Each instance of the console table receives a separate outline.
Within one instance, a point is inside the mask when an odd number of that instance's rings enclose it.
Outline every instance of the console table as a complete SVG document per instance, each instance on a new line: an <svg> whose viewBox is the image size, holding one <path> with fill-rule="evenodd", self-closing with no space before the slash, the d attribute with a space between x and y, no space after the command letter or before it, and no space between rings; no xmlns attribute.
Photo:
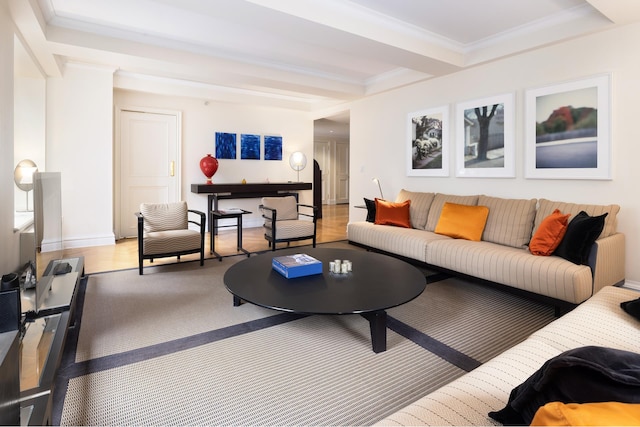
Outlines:
<svg viewBox="0 0 640 427"><path fill-rule="evenodd" d="M278 196L293 192L312 189L312 183L296 182L297 183L289 182L285 183L249 183L243 184L239 183L219 184L191 184L191 192L198 194L208 194L208 228L209 232L215 233L213 217L212 212L218 210L218 200L224 199L261 198L261 197Z"/></svg>

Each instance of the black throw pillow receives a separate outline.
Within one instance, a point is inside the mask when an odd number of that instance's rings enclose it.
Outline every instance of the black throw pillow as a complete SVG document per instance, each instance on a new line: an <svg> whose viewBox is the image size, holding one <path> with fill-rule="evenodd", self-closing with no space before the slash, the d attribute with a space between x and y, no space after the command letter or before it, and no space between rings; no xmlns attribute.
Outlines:
<svg viewBox="0 0 640 427"><path fill-rule="evenodd" d="M561 257L576 264L588 265L588 257L592 246L603 230L605 218L608 213L593 217L589 216L585 211L580 211L569 223L565 235L553 254Z"/></svg>
<svg viewBox="0 0 640 427"><path fill-rule="evenodd" d="M620 303L621 308L627 313L639 320L640 320L640 298L637 299Z"/></svg>
<svg viewBox="0 0 640 427"><path fill-rule="evenodd" d="M588 346L569 350L545 362L542 367L521 384L512 390L505 408L488 413L491 418L505 425L530 425L537 410L549 402L577 403L606 402L640 403L640 354L623 350L594 346Z"/></svg>
<svg viewBox="0 0 640 427"><path fill-rule="evenodd" d="M375 201L370 199L364 198L364 200L367 210L367 214L366 221L371 223L375 222L376 210L376 208Z"/></svg>

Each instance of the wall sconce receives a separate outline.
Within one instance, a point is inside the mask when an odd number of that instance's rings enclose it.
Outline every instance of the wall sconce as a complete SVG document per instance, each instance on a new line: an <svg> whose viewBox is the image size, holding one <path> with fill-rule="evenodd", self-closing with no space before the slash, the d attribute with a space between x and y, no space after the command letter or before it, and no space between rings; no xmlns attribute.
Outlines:
<svg viewBox="0 0 640 427"><path fill-rule="evenodd" d="M306 155L303 153L298 151L291 154L289 161L290 165L293 170L297 171L297 182L300 182L299 175L300 170L302 170L306 167L307 161Z"/></svg>
<svg viewBox="0 0 640 427"><path fill-rule="evenodd" d="M376 183L379 189L380 195L380 197L383 201L384 199L384 197L382 191L380 182L378 178L373 178L372 181Z"/></svg>
<svg viewBox="0 0 640 427"><path fill-rule="evenodd" d="M33 190L34 186L33 181L33 177L34 173L38 170L37 166L32 160L26 159L19 162L16 166L14 173L14 181L17 187L22 190L26 192L26 211L29 212L29 199L28 195L29 191Z"/></svg>

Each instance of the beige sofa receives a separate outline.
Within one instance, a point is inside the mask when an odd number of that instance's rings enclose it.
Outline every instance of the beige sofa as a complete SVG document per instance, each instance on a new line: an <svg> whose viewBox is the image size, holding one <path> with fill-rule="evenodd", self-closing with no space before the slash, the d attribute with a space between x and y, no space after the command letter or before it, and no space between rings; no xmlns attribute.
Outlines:
<svg viewBox="0 0 640 427"><path fill-rule="evenodd" d="M625 275L625 236L616 230L619 205L590 205L551 201L544 199L508 199L479 195L464 196L402 190L396 199L397 203L410 200L410 214L411 228L375 224L367 221L349 222L347 233L350 243L424 264L430 266L513 288L553 304L561 311L565 311L586 300L605 286L623 283ZM583 210L591 216L607 213L603 230L590 251L588 265L578 265L557 256L537 256L530 253L527 244L543 220L557 208L573 216ZM434 233L443 207L446 202L458 204L487 206L490 210L480 242L457 239Z"/></svg>
<svg viewBox="0 0 640 427"><path fill-rule="evenodd" d="M522 383L539 369L548 360L568 350L586 346L606 347L640 353L640 321L622 310L619 303L640 298L640 293L631 289L610 286L606 286L594 296L567 314L534 333L530 337L481 366L378 422L378 425L392 426L405 425L493 425L498 424L488 416L488 412L501 410L507 404L511 390Z"/></svg>

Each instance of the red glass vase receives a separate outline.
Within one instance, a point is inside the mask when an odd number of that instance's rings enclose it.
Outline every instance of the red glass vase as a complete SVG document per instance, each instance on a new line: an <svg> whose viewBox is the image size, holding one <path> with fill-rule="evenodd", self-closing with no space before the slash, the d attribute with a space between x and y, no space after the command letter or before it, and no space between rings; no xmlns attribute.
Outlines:
<svg viewBox="0 0 640 427"><path fill-rule="evenodd" d="M207 184L212 183L212 179L213 175L217 172L219 164L217 159L209 154L204 157L200 160L200 168L203 173L207 178Z"/></svg>

